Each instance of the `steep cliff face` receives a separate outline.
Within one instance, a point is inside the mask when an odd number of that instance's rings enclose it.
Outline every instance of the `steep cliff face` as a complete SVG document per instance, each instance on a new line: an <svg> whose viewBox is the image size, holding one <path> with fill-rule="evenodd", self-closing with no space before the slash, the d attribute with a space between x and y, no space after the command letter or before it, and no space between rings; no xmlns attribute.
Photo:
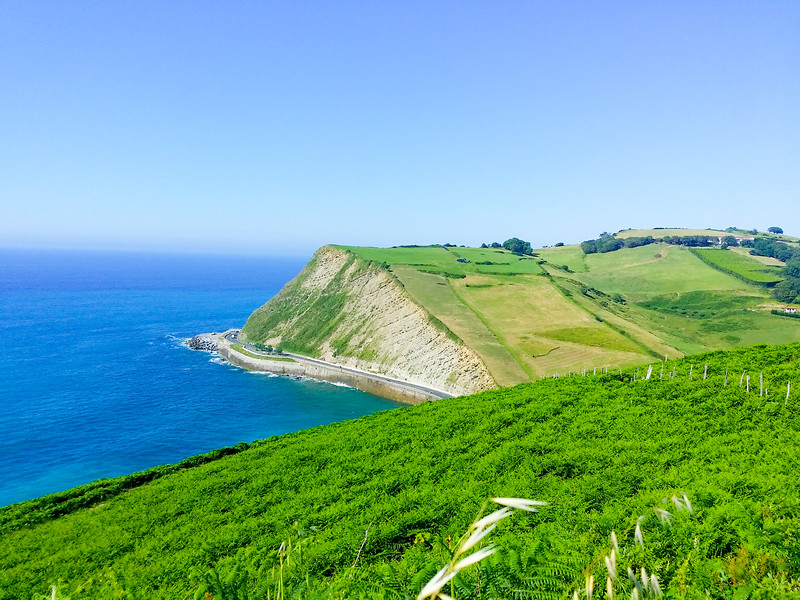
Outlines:
<svg viewBox="0 0 800 600"><path fill-rule="evenodd" d="M314 256L307 266L272 299L252 314L242 330L242 337L250 341L282 347L287 350L319 358L334 363L382 374L456 394L467 394L495 387L495 383L480 358L412 299L392 273L381 265L363 260L344 250L324 245Z"/></svg>

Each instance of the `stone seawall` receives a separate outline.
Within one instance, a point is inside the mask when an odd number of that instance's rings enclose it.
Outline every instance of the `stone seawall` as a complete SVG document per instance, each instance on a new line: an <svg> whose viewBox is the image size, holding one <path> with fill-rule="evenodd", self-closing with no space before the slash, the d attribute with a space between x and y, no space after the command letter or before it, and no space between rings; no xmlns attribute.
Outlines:
<svg viewBox="0 0 800 600"><path fill-rule="evenodd" d="M307 377L328 382L347 385L384 398L408 404L416 404L440 398L435 395L399 382L389 381L382 377L348 371L336 365L322 365L316 362L307 362L298 357L294 361L259 359L245 355L233 349L224 334L219 334L217 352L232 364L248 370L274 373L282 375Z"/></svg>

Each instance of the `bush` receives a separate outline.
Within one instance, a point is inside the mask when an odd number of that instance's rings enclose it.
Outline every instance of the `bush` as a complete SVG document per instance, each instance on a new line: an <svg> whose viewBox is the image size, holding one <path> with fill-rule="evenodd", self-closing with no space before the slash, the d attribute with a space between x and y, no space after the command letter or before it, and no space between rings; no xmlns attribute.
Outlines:
<svg viewBox="0 0 800 600"><path fill-rule="evenodd" d="M515 237L509 239L504 242L502 246L513 253L527 255L532 255L532 248L530 243Z"/></svg>

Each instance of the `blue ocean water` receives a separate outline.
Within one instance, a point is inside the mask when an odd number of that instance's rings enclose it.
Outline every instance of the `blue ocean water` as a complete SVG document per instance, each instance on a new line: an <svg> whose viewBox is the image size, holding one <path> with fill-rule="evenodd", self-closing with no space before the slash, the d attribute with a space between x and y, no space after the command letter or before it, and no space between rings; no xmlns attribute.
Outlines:
<svg viewBox="0 0 800 600"><path fill-rule="evenodd" d="M224 363L211 354L189 350L181 342L195 334L241 326L252 311L267 300L301 269L307 258L293 258L12 250L0 250L0 330L3 342L0 365L0 507L105 477L120 475L168 463L220 447L352 418L399 405L354 389L321 382L250 373Z"/></svg>

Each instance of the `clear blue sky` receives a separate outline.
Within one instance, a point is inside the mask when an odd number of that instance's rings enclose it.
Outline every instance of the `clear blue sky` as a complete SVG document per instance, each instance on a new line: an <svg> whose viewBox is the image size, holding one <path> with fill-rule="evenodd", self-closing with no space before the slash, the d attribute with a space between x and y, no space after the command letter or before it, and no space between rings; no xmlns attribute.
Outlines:
<svg viewBox="0 0 800 600"><path fill-rule="evenodd" d="M47 2L4 0L0 14L0 245L305 254L327 242L372 245L448 242L471 245L519 236L538 246L574 242L627 227L781 227L800 236L800 2L598 2L472 1L288 2Z"/></svg>

